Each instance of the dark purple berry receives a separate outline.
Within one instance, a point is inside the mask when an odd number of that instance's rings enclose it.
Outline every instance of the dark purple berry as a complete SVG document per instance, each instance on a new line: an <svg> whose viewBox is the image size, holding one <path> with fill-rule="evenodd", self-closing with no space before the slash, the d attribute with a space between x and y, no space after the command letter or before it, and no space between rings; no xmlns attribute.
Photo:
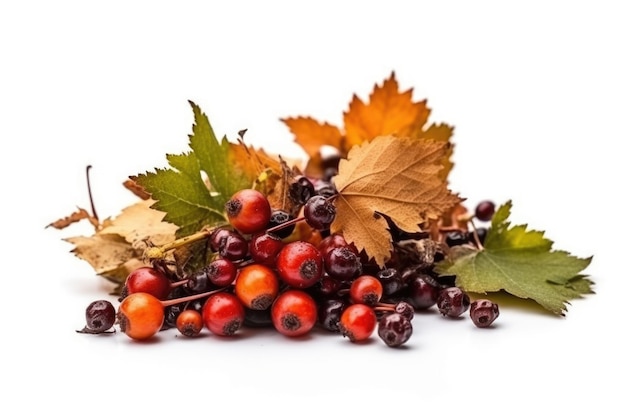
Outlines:
<svg viewBox="0 0 626 417"><path fill-rule="evenodd" d="M347 306L345 302L339 299L324 299L318 303L318 323L325 329L332 332L340 332L339 323L343 312Z"/></svg>
<svg viewBox="0 0 626 417"><path fill-rule="evenodd" d="M85 311L86 327L82 332L89 333L101 333L107 331L115 324L116 316L116 311L112 303L106 300L96 300L89 304Z"/></svg>
<svg viewBox="0 0 626 417"><path fill-rule="evenodd" d="M470 308L470 316L473 322L477 327L482 328L489 327L495 320L499 315L499 308L498 304L494 303L489 300L483 299L479 299L471 303Z"/></svg>
<svg viewBox="0 0 626 417"><path fill-rule="evenodd" d="M478 203L475 209L475 216L478 220L485 221L490 221L495 213L495 204L491 201L485 200Z"/></svg>
<svg viewBox="0 0 626 417"><path fill-rule="evenodd" d="M386 296L394 295L404 287L403 282L396 268L386 268L379 271L376 275L383 287L383 294Z"/></svg>
<svg viewBox="0 0 626 417"><path fill-rule="evenodd" d="M324 267L329 276L341 281L346 281L361 274L362 270L362 265L358 256L348 247L344 246L345 247L337 247L329 251L324 257Z"/></svg>
<svg viewBox="0 0 626 417"><path fill-rule="evenodd" d="M313 228L319 230L327 230L336 217L336 210L332 202L329 202L325 196L317 195L309 199L304 206L304 212L303 212L306 222Z"/></svg>
<svg viewBox="0 0 626 417"><path fill-rule="evenodd" d="M460 231L453 231L446 234L446 244L450 247L465 244L469 242L469 237L468 233Z"/></svg>
<svg viewBox="0 0 626 417"><path fill-rule="evenodd" d="M408 293L407 301L417 310L425 310L435 305L438 299L441 287L433 278L425 274L416 274L409 277L407 281L408 287L407 293Z"/></svg>
<svg viewBox="0 0 626 417"><path fill-rule="evenodd" d="M470 305L470 298L465 292L458 287L449 287L441 290L437 301L437 305L440 312L443 316L452 317L459 317L466 311L467 311Z"/></svg>
<svg viewBox="0 0 626 417"><path fill-rule="evenodd" d="M394 312L382 316L378 323L378 336L384 341L387 346L393 347L397 347L405 343L410 339L413 330L411 321L401 314Z"/></svg>
<svg viewBox="0 0 626 417"><path fill-rule="evenodd" d="M274 228L294 218L288 214L288 213L282 210L274 209L270 217L268 228ZM273 233L282 239L287 237L292 234L295 228L295 224L291 224L288 226L276 229Z"/></svg>

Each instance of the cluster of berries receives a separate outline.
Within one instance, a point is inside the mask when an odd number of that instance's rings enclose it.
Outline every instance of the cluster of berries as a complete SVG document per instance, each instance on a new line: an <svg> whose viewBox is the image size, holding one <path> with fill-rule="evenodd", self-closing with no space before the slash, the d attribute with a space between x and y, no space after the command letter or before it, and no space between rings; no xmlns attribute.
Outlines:
<svg viewBox="0 0 626 417"><path fill-rule="evenodd" d="M460 244L481 244L487 232L484 228L470 232L457 230L444 232L439 243L426 238L398 243L396 255L383 269L373 264L340 234L329 231L336 214L333 203L336 193L330 181L313 181L303 176L294 182L289 191L292 198L301 204L298 217L272 207L264 194L253 189L241 190L232 196L224 207L230 224L211 230L206 236L213 257L207 265L190 274L174 273L162 259L131 272L127 278L117 310L109 301L98 300L87 306L84 333L108 332L117 324L123 333L135 340L149 339L164 329L175 328L184 336L195 337L205 329L219 336L233 336L243 327L272 327L284 336L295 337L309 333L315 326L343 335L353 342L365 341L376 332L386 345L394 347L407 343L413 332L412 321L415 310L424 310L435 306L444 317L459 317L467 311L477 327L488 327L499 316L498 305L483 299L471 301L468 295L454 285L454 277L439 277L433 270L434 263L444 255L441 249ZM301 221L317 233L318 239L301 240L293 237L296 224ZM492 202L482 202L473 215L480 220L488 220L493 216L494 206Z"/></svg>

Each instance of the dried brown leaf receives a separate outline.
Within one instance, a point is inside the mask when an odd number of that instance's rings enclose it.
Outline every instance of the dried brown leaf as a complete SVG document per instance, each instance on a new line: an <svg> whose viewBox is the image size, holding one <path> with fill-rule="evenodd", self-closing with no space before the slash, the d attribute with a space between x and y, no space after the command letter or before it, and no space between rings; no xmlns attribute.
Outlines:
<svg viewBox="0 0 626 417"><path fill-rule="evenodd" d="M375 212L383 213L390 217L400 228L408 232L420 231L419 225L437 218L460 201L458 195L452 193L439 175L442 168L441 161L449 144L433 140L422 140L416 141L409 138L392 136L382 136L351 149L347 159L340 162L338 174L335 178L335 184L339 192L336 201L337 215L330 231L342 233L349 242L354 242L358 250L363 250L381 266L389 259L392 248L391 238L387 229L387 224L381 216L376 216Z"/></svg>
<svg viewBox="0 0 626 417"><path fill-rule="evenodd" d="M47 225L46 228L49 227L55 228L60 230L80 221L86 219L96 228L98 227L99 223L98 219L93 216L88 212L84 209L79 207L76 211L67 216L57 220Z"/></svg>

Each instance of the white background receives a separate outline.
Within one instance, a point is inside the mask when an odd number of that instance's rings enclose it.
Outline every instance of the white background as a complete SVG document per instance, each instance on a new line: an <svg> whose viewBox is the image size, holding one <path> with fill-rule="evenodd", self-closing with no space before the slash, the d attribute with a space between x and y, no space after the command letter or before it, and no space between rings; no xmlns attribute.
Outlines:
<svg viewBox="0 0 626 417"><path fill-rule="evenodd" d="M365 411L406 415L529 415L570 415L620 407L624 367L623 314L624 278L620 260L623 256L624 104L624 14L617 2L410 2L388 1L220 2L220 6L155 2L3 2L0 6L0 98L2 275L5 284L0 378L3 382L1 414L29 415L38 410L106 415L139 413L213 414L224 407L234 413L317 415ZM339 125L353 92L365 99L374 85L394 71L402 89L413 87L415 99L427 98L433 110L431 121L453 123L455 149L451 188L467 198L470 206L480 199L513 200L512 221L545 231L557 249L595 258L587 271L596 283L597 295L574 301L565 319L504 307L495 329L476 330L468 319L450 322L435 314L420 315L414 320L415 332L406 349L389 349L377 340L358 347L339 337L315 333L304 341L289 340L273 332L252 333L227 342L210 336L185 341L170 331L149 344L135 344L120 333L110 338L78 335L87 303L105 296L111 287L84 262L72 256L62 238L91 232L85 224L59 232L43 226L88 203L83 169L91 163L94 195L100 217L111 216L136 199L120 185L127 176L165 165L165 154L185 151L193 117L186 100L193 100L206 111L217 133L234 138L239 129L248 128L247 140L273 152L300 155L280 117L307 115Z"/></svg>

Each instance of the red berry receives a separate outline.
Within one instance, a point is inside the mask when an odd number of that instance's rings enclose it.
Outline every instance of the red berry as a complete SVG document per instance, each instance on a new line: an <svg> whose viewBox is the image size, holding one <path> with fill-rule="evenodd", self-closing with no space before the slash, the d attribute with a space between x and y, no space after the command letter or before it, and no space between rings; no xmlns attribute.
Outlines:
<svg viewBox="0 0 626 417"><path fill-rule="evenodd" d="M267 227L272 213L270 204L266 196L257 190L251 189L244 189L235 193L228 201L225 205L226 214L231 225L236 229L242 233L247 234L259 232Z"/></svg>
<svg viewBox="0 0 626 417"><path fill-rule="evenodd" d="M383 287L381 282L376 277L369 275L361 275L353 281L350 287L350 298L353 303L359 303L373 306L380 301L383 293Z"/></svg>
<svg viewBox="0 0 626 417"><path fill-rule="evenodd" d="M255 262L269 266L274 266L276 259L276 257L284 245L283 241L275 234L271 233L262 233L253 235L249 243L249 250L252 258Z"/></svg>
<svg viewBox="0 0 626 417"><path fill-rule="evenodd" d="M237 274L237 267L231 260L224 258L217 258L210 262L204 269L204 271L207 275L209 281L213 284L219 287L225 287L231 284L235 281Z"/></svg>
<svg viewBox="0 0 626 417"><path fill-rule="evenodd" d="M276 299L272 306L271 310L272 322L277 331L284 335L292 337L304 335L310 331L316 323L318 314L316 302L310 295L303 291L292 289L281 293Z"/></svg>
<svg viewBox="0 0 626 417"><path fill-rule="evenodd" d="M192 309L182 310L178 316L176 320L176 326L180 333L185 336L189 337L193 337L198 335L202 330L204 325L201 313L199 311Z"/></svg>
<svg viewBox="0 0 626 417"><path fill-rule="evenodd" d="M160 330L164 321L164 307L161 301L152 294L139 292L130 294L122 300L119 306L117 315L120 326L120 330L133 339L138 340L146 340L157 334Z"/></svg>
<svg viewBox="0 0 626 417"><path fill-rule="evenodd" d="M164 273L159 270L148 266L140 267L132 271L127 277L125 282L126 292L128 294L143 292L144 293L148 293L161 300L165 300L168 296L171 290L171 283Z"/></svg>
<svg viewBox="0 0 626 417"><path fill-rule="evenodd" d="M285 245L279 253L275 263L280 277L284 282L293 287L300 288L309 288L320 280L324 271L323 268L323 260L320 252L313 244L302 241L294 241Z"/></svg>
<svg viewBox="0 0 626 417"><path fill-rule="evenodd" d="M251 264L240 269L235 282L235 293L245 307L255 310L264 310L270 307L278 294L279 288L279 281L274 271L268 267L258 264Z"/></svg>
<svg viewBox="0 0 626 417"><path fill-rule="evenodd" d="M348 337L351 342L358 342L363 341L369 338L375 330L377 322L376 315L372 307L362 304L352 304L345 309L342 314L340 319L339 326L340 331L344 337Z"/></svg>
<svg viewBox="0 0 626 417"><path fill-rule="evenodd" d="M223 336L232 336L241 328L245 315L244 307L240 300L233 294L223 292L209 296L202 309L202 316L205 325L212 333Z"/></svg>

